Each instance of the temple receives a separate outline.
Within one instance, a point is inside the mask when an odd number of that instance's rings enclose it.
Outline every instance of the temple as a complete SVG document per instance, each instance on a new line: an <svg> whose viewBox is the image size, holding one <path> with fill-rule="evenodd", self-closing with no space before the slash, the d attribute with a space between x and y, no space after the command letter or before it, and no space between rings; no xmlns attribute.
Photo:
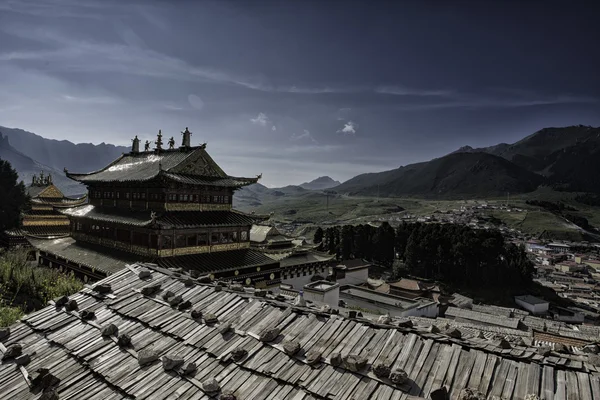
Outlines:
<svg viewBox="0 0 600 400"><path fill-rule="evenodd" d="M250 232L250 236L251 246L264 254L280 263L282 284L297 289L302 289L304 285L308 284L314 281L325 279L330 275L330 265L334 260L335 256L316 250L320 243L314 244L308 243L305 239L290 237L281 233L276 227L265 225L254 225Z"/></svg>
<svg viewBox="0 0 600 400"><path fill-rule="evenodd" d="M150 149L150 142L146 141L144 150L140 152L140 138L134 137L131 151L100 170L89 173L73 173L65 170L67 177L86 185L88 190L89 203L68 208L61 211L70 221L71 238L58 240L50 245L37 242L36 247L40 248L40 262L45 265L70 269L97 280L124 267L126 262L132 260L151 262L167 268L189 271L195 275L206 274L212 279L228 279L259 287L277 286L280 280L279 263L258 251L250 248L250 229L254 222L269 218L237 211L232 208L233 193L237 189L257 182L261 176L250 178L228 176L206 152L206 144L191 147L191 133L187 127L183 133L182 145L176 149L173 136L167 143L168 147L163 147L162 131L158 133L154 149ZM111 257L114 263L101 257Z"/></svg>
<svg viewBox="0 0 600 400"><path fill-rule="evenodd" d="M21 228L4 232L2 240L4 247L13 248L17 246L29 247L29 243L28 238L42 240L55 239L69 236L70 232L70 219L59 211L69 208L75 207L85 204L87 200L87 196L83 196L78 198L71 198L67 197L53 184L52 175L46 174L42 171L39 175L34 175L30 185L27 190L30 197L30 203L31 207L29 211L23 214Z"/></svg>

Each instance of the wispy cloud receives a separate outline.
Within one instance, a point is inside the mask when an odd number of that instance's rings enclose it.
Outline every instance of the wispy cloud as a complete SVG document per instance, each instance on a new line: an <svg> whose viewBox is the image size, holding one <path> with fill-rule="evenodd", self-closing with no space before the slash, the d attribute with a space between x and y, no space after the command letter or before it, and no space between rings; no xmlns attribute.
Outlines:
<svg viewBox="0 0 600 400"><path fill-rule="evenodd" d="M271 129L272 131L276 131L277 129L275 125L273 125Z"/></svg>
<svg viewBox="0 0 600 400"><path fill-rule="evenodd" d="M113 97L87 97L67 95L62 95L61 100L74 103L95 104L116 104L120 102L120 99Z"/></svg>
<svg viewBox="0 0 600 400"><path fill-rule="evenodd" d="M105 9L106 2L103 4L93 1L54 0L4 0L0 2L0 11L4 11L19 14L44 17L45 18L76 18L99 19L103 19L103 15L97 12L101 9Z"/></svg>
<svg viewBox="0 0 600 400"><path fill-rule="evenodd" d="M308 140L316 144L318 143L316 139L311 135L310 131L309 131L305 129L304 128L303 133L299 134L293 133L289 140L296 141Z"/></svg>
<svg viewBox="0 0 600 400"><path fill-rule="evenodd" d="M342 133L345 135L355 135L357 131L358 125L352 121L348 121L343 125L345 126L337 131L338 133Z"/></svg>
<svg viewBox="0 0 600 400"><path fill-rule="evenodd" d="M270 121L266 114L261 112L254 118L251 118L250 121L251 122L254 124L256 124L264 127L265 126L270 123Z"/></svg>
<svg viewBox="0 0 600 400"><path fill-rule="evenodd" d="M553 105L568 104L589 104L598 103L600 100L594 97L582 96L567 96L563 95L551 96L533 96L525 98L519 97L500 97L473 95L466 95L458 98L440 102L440 101L429 103L413 103L399 104L395 108L406 111L411 111L460 108L465 109L506 108L516 108Z"/></svg>
<svg viewBox="0 0 600 400"><path fill-rule="evenodd" d="M374 90L376 93L399 96L411 96L434 97L451 97L457 94L453 91L449 90L431 90L419 89L396 86L382 86L384 87L379 87Z"/></svg>

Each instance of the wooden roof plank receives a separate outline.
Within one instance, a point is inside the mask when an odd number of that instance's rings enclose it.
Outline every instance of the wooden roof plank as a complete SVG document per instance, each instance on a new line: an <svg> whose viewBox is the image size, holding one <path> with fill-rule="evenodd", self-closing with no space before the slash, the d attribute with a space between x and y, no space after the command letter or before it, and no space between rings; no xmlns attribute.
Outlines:
<svg viewBox="0 0 600 400"><path fill-rule="evenodd" d="M506 381L510 368L510 364L509 360L499 358L499 364L495 370L496 372L493 379L492 383L492 387L489 396L492 397L501 397L504 385Z"/></svg>
<svg viewBox="0 0 600 400"><path fill-rule="evenodd" d="M579 386L579 398L582 400L593 400L593 398L590 380L590 375L586 373L580 372L576 372L578 382Z"/></svg>
<svg viewBox="0 0 600 400"><path fill-rule="evenodd" d="M509 399L512 398L513 391L516 383L518 370L518 364L512 361L509 361L509 371L503 389L502 393L502 397Z"/></svg>
<svg viewBox="0 0 600 400"><path fill-rule="evenodd" d="M536 396L540 395L540 387L542 375L542 370L539 364L533 363L528 364L520 364L527 366L527 388L526 386L527 395L532 394L536 395Z"/></svg>

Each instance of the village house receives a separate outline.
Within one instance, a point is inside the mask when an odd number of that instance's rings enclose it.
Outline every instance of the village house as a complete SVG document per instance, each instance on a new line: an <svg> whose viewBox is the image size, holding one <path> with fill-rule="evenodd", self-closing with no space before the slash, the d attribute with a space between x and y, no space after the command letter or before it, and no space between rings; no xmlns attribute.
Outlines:
<svg viewBox="0 0 600 400"><path fill-rule="evenodd" d="M549 307L549 302L531 295L524 295L520 296L515 296L515 303L524 309L535 315L540 314L547 314Z"/></svg>

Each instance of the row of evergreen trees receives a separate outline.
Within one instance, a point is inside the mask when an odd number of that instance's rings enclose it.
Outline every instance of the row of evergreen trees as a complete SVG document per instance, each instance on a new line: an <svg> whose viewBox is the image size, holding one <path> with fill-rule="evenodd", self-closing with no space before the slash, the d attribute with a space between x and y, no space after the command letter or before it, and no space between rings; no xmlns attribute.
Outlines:
<svg viewBox="0 0 600 400"><path fill-rule="evenodd" d="M452 224L403 223L395 229L385 222L378 227L367 225L350 225L330 227L324 230L319 227L314 236L315 243L322 242L321 249L344 259L353 257L366 259L391 268L395 260L402 260L407 273L413 275L463 286L487 285L508 286L519 286L530 282L534 266L528 259L523 247L507 242L499 231L473 229L467 226Z"/></svg>

